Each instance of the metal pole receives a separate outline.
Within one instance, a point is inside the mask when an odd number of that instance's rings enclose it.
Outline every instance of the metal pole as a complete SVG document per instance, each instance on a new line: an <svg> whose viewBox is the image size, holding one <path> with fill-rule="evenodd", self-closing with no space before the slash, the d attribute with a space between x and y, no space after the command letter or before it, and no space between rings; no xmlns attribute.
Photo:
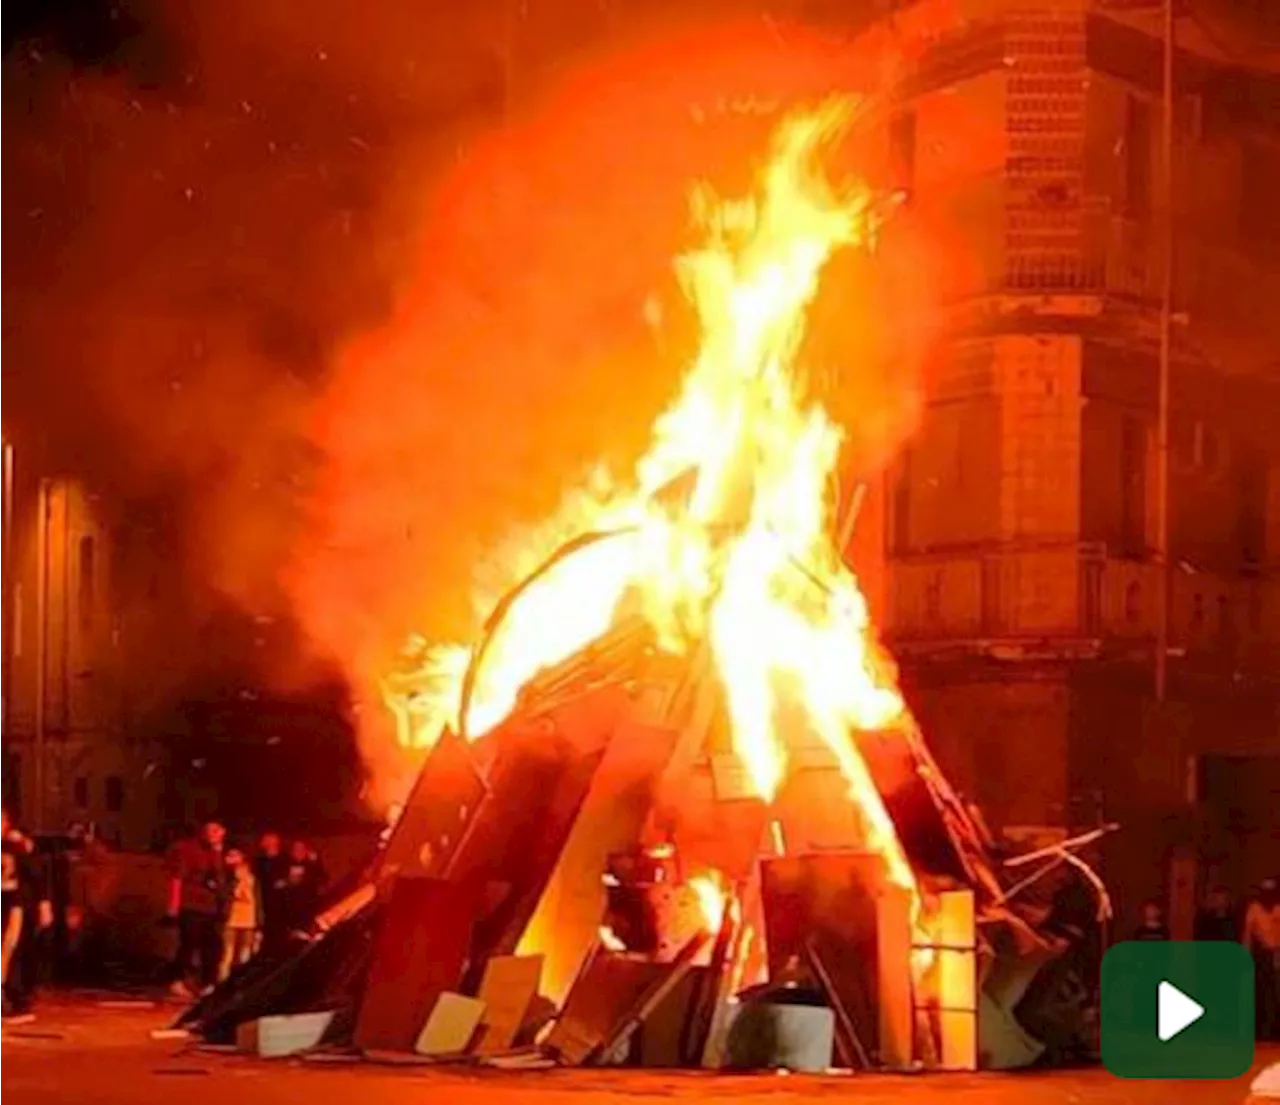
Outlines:
<svg viewBox="0 0 1280 1105"><path fill-rule="evenodd" d="M44 829L45 791L45 757L47 650L49 524L50 502L48 479L40 479L38 488L37 511L36 651L35 662L34 757L34 791L31 812L33 829Z"/></svg>
<svg viewBox="0 0 1280 1105"><path fill-rule="evenodd" d="M1173 184L1174 106L1173 84L1175 39L1174 0L1163 0L1163 34L1162 201L1161 207L1163 254L1159 334L1159 386L1157 438L1158 446L1157 497L1158 502L1157 535L1158 603L1155 665L1155 696L1158 703L1166 698L1169 639L1171 574L1170 569L1170 383L1174 265L1174 188Z"/></svg>
<svg viewBox="0 0 1280 1105"><path fill-rule="evenodd" d="M502 40L503 116L504 122L509 121L515 110L516 53L519 24L525 8L526 0L505 0L502 10Z"/></svg>
<svg viewBox="0 0 1280 1105"><path fill-rule="evenodd" d="M3 520L2 555L4 576L3 583L3 686L2 729L5 734L10 732L12 663L15 645L14 582L16 571L13 558L14 478L14 446L6 441L3 445Z"/></svg>

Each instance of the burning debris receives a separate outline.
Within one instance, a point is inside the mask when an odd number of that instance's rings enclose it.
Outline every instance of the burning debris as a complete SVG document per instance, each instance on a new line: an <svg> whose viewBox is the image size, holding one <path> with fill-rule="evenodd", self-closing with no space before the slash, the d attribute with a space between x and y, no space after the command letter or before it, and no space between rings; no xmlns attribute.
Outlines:
<svg viewBox="0 0 1280 1105"><path fill-rule="evenodd" d="M817 404L805 400L795 362L806 307L833 250L873 243L879 209L866 189L835 190L817 170L817 156L842 127L844 108L834 104L784 122L754 199L733 203L699 190L693 205L707 242L679 265L702 325L702 345L677 401L660 419L631 489L581 496L549 529L555 540L529 552L515 586L498 601L475 648L434 649L417 641L385 688L405 742L431 751L362 885L318 920L317 934L282 962L255 962L190 1012L186 1021L215 1038L267 1016L333 1010L323 1038L373 1055L413 1053L490 1061L805 1068L1017 1066L1086 1041L1087 963L1097 899L1079 905L1078 866L1048 899L1043 881L1007 878L990 839L935 766L896 686L892 664L876 644L859 584L840 556L828 499L842 434Z"/></svg>

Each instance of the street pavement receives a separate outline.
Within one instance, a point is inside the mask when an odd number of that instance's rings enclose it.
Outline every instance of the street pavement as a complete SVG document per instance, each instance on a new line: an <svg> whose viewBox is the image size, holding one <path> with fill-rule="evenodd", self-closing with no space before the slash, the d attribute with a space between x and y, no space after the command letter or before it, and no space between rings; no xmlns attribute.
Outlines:
<svg viewBox="0 0 1280 1105"><path fill-rule="evenodd" d="M1142 1082L1117 1080L1100 1069L1001 1074L888 1076L713 1075L705 1073L579 1070L506 1072L258 1059L200 1051L188 1041L151 1039L151 1030L168 1025L177 1009L171 1006L113 1008L83 997L44 1001L34 1022L4 1029L0 1053L0 1080L8 1105L210 1105L347 1105L371 1097L381 1105L419 1105L428 1099L451 1105L643 1105L654 1097L744 1105L783 1105L800 1098L841 1095L862 1105L910 1102L958 1105L1239 1105L1247 1100L1250 1076L1232 1081ZM1280 1060L1280 1046L1260 1049L1254 1069Z"/></svg>

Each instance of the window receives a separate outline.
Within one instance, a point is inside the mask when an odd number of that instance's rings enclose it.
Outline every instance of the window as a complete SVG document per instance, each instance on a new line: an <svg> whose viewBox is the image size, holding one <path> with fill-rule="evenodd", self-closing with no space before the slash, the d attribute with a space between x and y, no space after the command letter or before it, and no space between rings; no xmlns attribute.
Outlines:
<svg viewBox="0 0 1280 1105"><path fill-rule="evenodd" d="M1119 543L1121 556L1140 556L1145 549L1146 477L1147 434L1145 425L1139 417L1127 416L1123 418L1120 449L1121 490Z"/></svg>
<svg viewBox="0 0 1280 1105"><path fill-rule="evenodd" d="M1268 457L1259 449L1241 449L1236 456L1236 482L1237 502L1235 527L1240 568L1255 569L1265 561L1267 553L1267 501L1269 493Z"/></svg>
<svg viewBox="0 0 1280 1105"><path fill-rule="evenodd" d="M93 536L86 535L79 538L79 576L78 605L79 623L81 631L87 631L92 628L95 602L95 542Z"/></svg>
<svg viewBox="0 0 1280 1105"><path fill-rule="evenodd" d="M1131 94L1128 98L1124 135L1125 177L1124 202L1126 214L1132 218L1142 219L1150 214L1152 199L1152 107L1149 102Z"/></svg>
<svg viewBox="0 0 1280 1105"><path fill-rule="evenodd" d="M906 553L910 547L912 451L908 448L903 454L894 482L892 510L891 545L891 552L898 554Z"/></svg>
<svg viewBox="0 0 1280 1105"><path fill-rule="evenodd" d="M1140 619L1142 611L1142 597L1140 584L1135 581L1127 584L1124 594L1124 619L1129 624L1136 624Z"/></svg>
<svg viewBox="0 0 1280 1105"><path fill-rule="evenodd" d="M83 809L87 808L89 804L89 780L85 777L78 777L74 780L73 787L73 799L74 803L78 808Z"/></svg>
<svg viewBox="0 0 1280 1105"><path fill-rule="evenodd" d="M1216 627L1221 647L1229 647L1234 639L1234 619L1230 601L1227 595L1219 594L1217 598L1218 613Z"/></svg>
<svg viewBox="0 0 1280 1105"><path fill-rule="evenodd" d="M108 776L105 782L105 804L108 812L117 813L122 810L124 803L124 787L123 780L117 776Z"/></svg>
<svg viewBox="0 0 1280 1105"><path fill-rule="evenodd" d="M1219 441L1213 430L1202 422L1198 421L1195 427L1195 437L1194 450L1196 467L1203 471L1213 473L1218 469L1221 457L1221 449Z"/></svg>
<svg viewBox="0 0 1280 1105"><path fill-rule="evenodd" d="M997 558L985 558L982 563L981 572L981 622L984 633L997 634L1002 627L1001 561Z"/></svg>
<svg viewBox="0 0 1280 1105"><path fill-rule="evenodd" d="M24 627L23 610L23 591L21 582L14 582L12 596L12 659L20 659L23 655L23 631Z"/></svg>
<svg viewBox="0 0 1280 1105"><path fill-rule="evenodd" d="M891 171L897 187L909 192L915 188L915 178L917 139L917 114L913 108L896 113L890 122L890 153Z"/></svg>
<svg viewBox="0 0 1280 1105"><path fill-rule="evenodd" d="M1272 253L1280 244L1280 206L1275 203L1275 183L1280 172L1280 151L1263 142L1250 141L1245 143L1242 150L1240 203L1239 208L1239 231L1242 244L1250 251Z"/></svg>
<svg viewBox="0 0 1280 1105"><path fill-rule="evenodd" d="M936 625L941 615L942 575L941 571L935 570L931 575L925 590L925 599L926 617L931 626Z"/></svg>
<svg viewBox="0 0 1280 1105"><path fill-rule="evenodd" d="M3 780L2 788L4 804L13 818L18 819L21 814L21 783L22 761L20 755L5 750L2 758L3 770L0 774Z"/></svg>
<svg viewBox="0 0 1280 1105"><path fill-rule="evenodd" d="M1102 616L1102 600L1103 564L1095 559L1081 562L1081 630L1087 635L1095 635L1101 630Z"/></svg>

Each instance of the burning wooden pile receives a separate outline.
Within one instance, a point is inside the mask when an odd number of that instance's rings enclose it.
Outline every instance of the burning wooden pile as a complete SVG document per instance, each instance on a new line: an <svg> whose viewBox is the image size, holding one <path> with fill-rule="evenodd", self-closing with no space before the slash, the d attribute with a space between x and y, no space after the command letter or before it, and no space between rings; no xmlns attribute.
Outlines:
<svg viewBox="0 0 1280 1105"><path fill-rule="evenodd" d="M909 860L918 890L896 884L881 853L862 847L861 829L847 817L835 759L811 749L769 804L753 794L715 747L716 695L635 627L625 627L531 686L505 723L471 744L448 732L434 745L402 814L365 883L319 918L316 932L283 961L253 964L191 1012L189 1023L210 1037L227 1039L238 1026L330 1010L302 1042L354 1049L376 1059L455 1059L498 1065L615 1064L725 1068L973 1068L1029 1063L1045 1049L1021 1024L1019 1005L1034 984L1042 1012L1056 1006L1057 1048L1083 1041L1086 1004L1069 990L1088 975L1075 963L1087 946L1093 900L1082 914L1064 894L1055 905L1009 900L989 844L917 740L863 733L862 751Z"/></svg>
<svg viewBox="0 0 1280 1105"><path fill-rule="evenodd" d="M1081 958L1100 905L1067 893L1029 903L1024 883L1009 882L991 842L934 765L876 643L857 580L841 559L830 489L841 436L818 404L803 402L794 363L805 310L831 251L873 239L878 204L861 189L836 193L814 170L815 155L838 130L838 107L787 121L754 200L731 204L697 193L709 243L680 264L703 325L704 342L676 404L661 418L632 490L577 501L553 529L559 541L525 563L473 648L428 651L388 689L405 741L431 747L414 790L364 885L319 920L317 933L284 962L252 964L189 1014L188 1022L214 1037L254 1023L260 1049L272 1015L316 1014L292 1043L336 1042L370 1055L512 1063L821 1068L1014 1066L1076 1047L1084 1035ZM1060 853L1045 862L1075 875Z"/></svg>

